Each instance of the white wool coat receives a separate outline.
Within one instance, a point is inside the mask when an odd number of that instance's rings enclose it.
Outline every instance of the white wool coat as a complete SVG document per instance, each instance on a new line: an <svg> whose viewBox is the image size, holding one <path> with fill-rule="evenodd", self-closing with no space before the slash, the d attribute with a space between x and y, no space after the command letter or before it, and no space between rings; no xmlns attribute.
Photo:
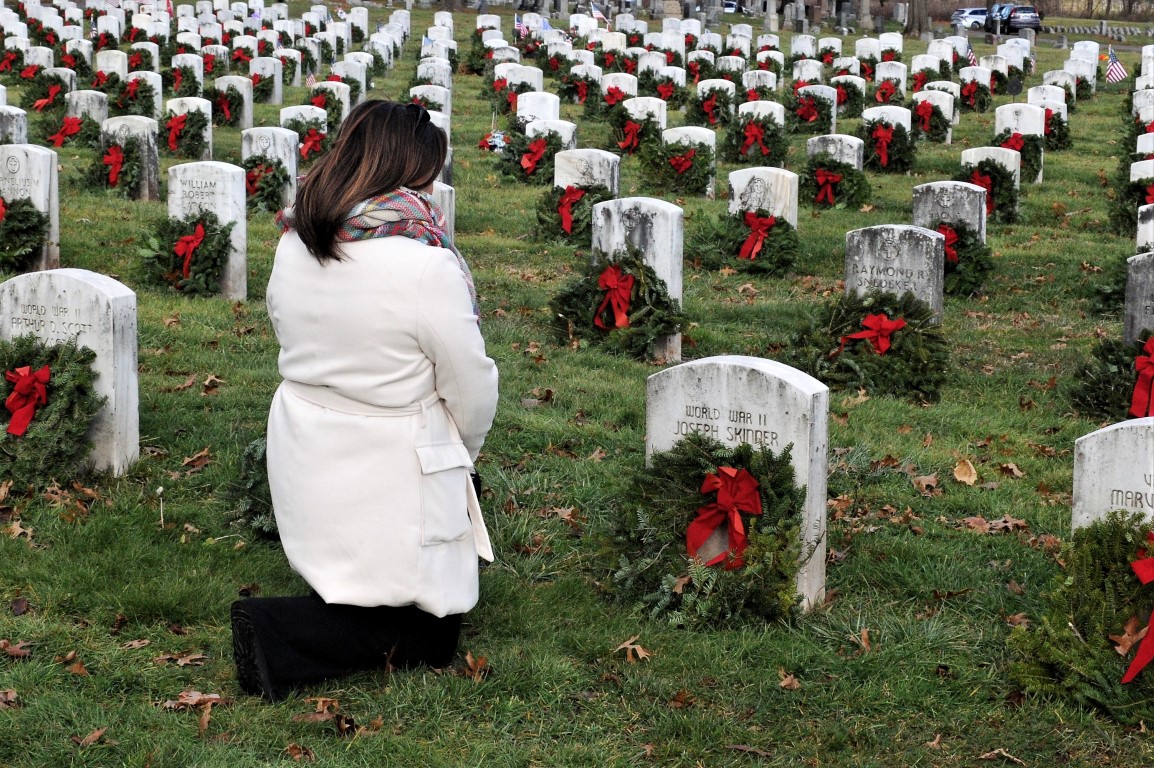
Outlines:
<svg viewBox="0 0 1154 768"><path fill-rule="evenodd" d="M269 415L267 461L273 504L283 547L291 565L326 602L366 606L413 604L437 616L466 612L478 601L478 556L493 557L469 474L496 412L498 376L494 362L487 356L463 275L453 252L403 237L378 238L342 244L345 260L320 265L292 229L280 240L267 293L269 314L280 345L279 368L284 380L275 395Z"/></svg>

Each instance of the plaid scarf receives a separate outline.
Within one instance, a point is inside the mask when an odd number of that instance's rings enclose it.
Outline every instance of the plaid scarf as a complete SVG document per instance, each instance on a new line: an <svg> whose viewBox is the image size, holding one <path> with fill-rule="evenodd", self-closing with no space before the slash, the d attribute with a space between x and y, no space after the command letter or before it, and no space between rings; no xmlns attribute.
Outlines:
<svg viewBox="0 0 1154 768"><path fill-rule="evenodd" d="M474 314L480 319L479 302L470 268L445 231L446 220L443 213L428 195L404 187L394 191L362 201L351 209L337 233L338 242L348 242L382 237L397 236L407 237L431 246L445 248L455 255L469 291ZM277 217L286 228L293 225L293 212L290 208Z"/></svg>

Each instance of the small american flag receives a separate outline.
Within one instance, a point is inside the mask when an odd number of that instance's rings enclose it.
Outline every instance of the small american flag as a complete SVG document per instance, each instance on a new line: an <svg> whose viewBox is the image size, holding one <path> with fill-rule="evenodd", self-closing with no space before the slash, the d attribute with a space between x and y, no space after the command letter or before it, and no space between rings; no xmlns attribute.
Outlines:
<svg viewBox="0 0 1154 768"><path fill-rule="evenodd" d="M977 58L971 46L969 46L967 50L967 59L970 66L977 66L978 62Z"/></svg>
<svg viewBox="0 0 1154 768"><path fill-rule="evenodd" d="M314 74L310 73L306 78L306 84L310 89L316 86L317 81Z"/></svg>
<svg viewBox="0 0 1154 768"><path fill-rule="evenodd" d="M528 34L528 29L519 16L515 12L514 21L514 28L519 38L523 38Z"/></svg>
<svg viewBox="0 0 1154 768"><path fill-rule="evenodd" d="M1129 76L1127 71L1114 52L1112 46L1108 46L1108 57L1109 61L1106 73L1106 81L1109 83L1115 83L1120 82L1128 78Z"/></svg>
<svg viewBox="0 0 1154 768"><path fill-rule="evenodd" d="M590 2L591 14L594 20L603 21L608 24L608 20L592 1Z"/></svg>

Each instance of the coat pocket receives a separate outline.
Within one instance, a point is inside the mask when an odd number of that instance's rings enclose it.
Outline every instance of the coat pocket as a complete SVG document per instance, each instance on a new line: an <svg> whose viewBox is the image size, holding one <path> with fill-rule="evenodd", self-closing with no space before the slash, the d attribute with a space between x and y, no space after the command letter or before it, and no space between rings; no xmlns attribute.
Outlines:
<svg viewBox="0 0 1154 768"><path fill-rule="evenodd" d="M460 540L472 531L467 509L468 502L467 489L470 482L469 474L472 464L467 450L462 443L444 443L433 445L417 446L416 451L422 468L421 487L421 504L422 524L421 543L425 546Z"/></svg>

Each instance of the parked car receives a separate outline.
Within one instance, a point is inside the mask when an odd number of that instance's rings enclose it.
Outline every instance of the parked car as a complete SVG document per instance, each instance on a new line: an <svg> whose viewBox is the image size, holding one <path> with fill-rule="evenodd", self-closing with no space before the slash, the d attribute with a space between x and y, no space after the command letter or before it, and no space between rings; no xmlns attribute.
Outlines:
<svg viewBox="0 0 1154 768"><path fill-rule="evenodd" d="M737 12L738 8L737 0L724 0L723 7L723 13L732 13Z"/></svg>
<svg viewBox="0 0 1154 768"><path fill-rule="evenodd" d="M962 8L954 11L951 18L951 26L955 26L960 25L968 29L979 30L983 28L986 18L987 12L985 7L978 8Z"/></svg>
<svg viewBox="0 0 1154 768"><path fill-rule="evenodd" d="M984 24L985 31L993 33L1000 27L1001 33L1014 33L1022 29L1041 30L1041 17L1034 6L1007 4L995 4L987 15Z"/></svg>

